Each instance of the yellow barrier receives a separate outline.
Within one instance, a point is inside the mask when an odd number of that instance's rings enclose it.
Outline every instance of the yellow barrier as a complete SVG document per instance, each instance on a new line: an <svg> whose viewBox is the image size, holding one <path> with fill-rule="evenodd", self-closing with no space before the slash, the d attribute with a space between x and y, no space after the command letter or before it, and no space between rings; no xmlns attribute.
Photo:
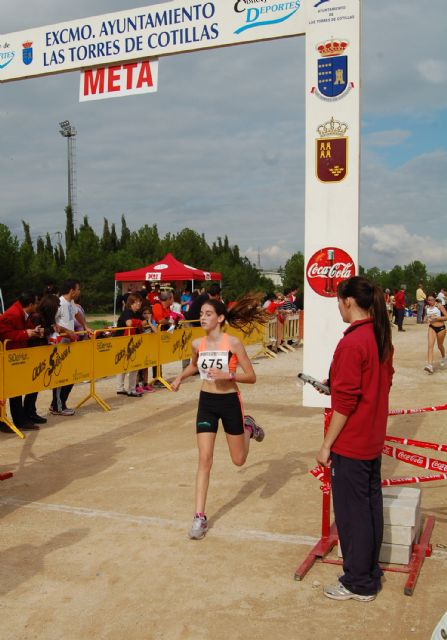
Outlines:
<svg viewBox="0 0 447 640"><path fill-rule="evenodd" d="M92 347L90 340L54 345L4 350L4 397L7 398L90 380L94 375L91 351Z"/></svg>
<svg viewBox="0 0 447 640"><path fill-rule="evenodd" d="M191 341L205 334L201 326L184 325L171 332L146 333L126 336L115 336L103 337L103 332L98 332L91 338L82 341L19 349L6 349L0 342L0 419L10 427L19 437L24 438L23 434L8 418L6 412L6 399L8 398L86 381L90 383L89 394L76 406L80 406L90 399L95 400L105 411L110 410L109 405L97 395L95 387L96 380L123 373L157 366L157 379L170 389L169 383L160 376L160 365L192 358ZM264 348L253 357L262 354L271 357L276 357L272 350L277 342L277 319L273 318L266 327L258 326L249 336L227 326L228 333L237 336L246 346L262 342ZM295 317L291 318L287 333L291 340L298 340L299 323Z"/></svg>

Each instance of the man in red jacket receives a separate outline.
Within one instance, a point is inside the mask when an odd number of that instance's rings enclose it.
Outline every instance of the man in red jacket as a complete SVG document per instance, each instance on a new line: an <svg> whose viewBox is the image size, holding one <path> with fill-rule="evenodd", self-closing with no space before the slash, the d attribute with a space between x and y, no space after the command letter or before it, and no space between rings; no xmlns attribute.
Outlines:
<svg viewBox="0 0 447 640"><path fill-rule="evenodd" d="M20 295L19 299L0 316L0 341L6 342L6 349L19 349L28 346L28 339L35 337L41 337L41 332L40 327L34 327L30 319L30 315L34 312L36 304L36 295L31 292L25 292ZM9 399L12 422L21 430L36 430L40 428L32 422L26 417L23 406L22 396L17 396ZM5 424L0 424L0 430L10 433L10 429Z"/></svg>
<svg viewBox="0 0 447 640"><path fill-rule="evenodd" d="M402 284L399 291L395 292L395 303L394 303L396 319L396 323L398 327L398 331L406 331L402 327L405 313L406 301L405 297L406 291L406 285Z"/></svg>

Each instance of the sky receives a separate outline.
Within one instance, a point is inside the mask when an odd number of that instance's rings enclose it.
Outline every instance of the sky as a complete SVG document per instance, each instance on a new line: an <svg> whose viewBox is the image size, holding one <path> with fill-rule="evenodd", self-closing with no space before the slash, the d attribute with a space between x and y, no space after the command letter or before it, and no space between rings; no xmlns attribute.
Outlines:
<svg viewBox="0 0 447 640"><path fill-rule="evenodd" d="M79 71L0 84L0 218L21 241L23 237L22 220L30 223L32 239L49 232L55 243L65 229L65 207L67 203L67 166L66 141L59 133L59 121L68 120L76 127L77 226L86 214L99 235L105 219L116 224L118 234L123 213L131 230L156 223L161 236L190 228L204 235L209 243L225 235L253 262L268 270L282 266L293 253L304 250L304 121L305 117L304 38L296 37L159 58L159 92L145 95L79 103ZM447 272L447 59L445 48L445 0L370 0L363 3L361 171L359 262L365 267L388 269L420 259L432 273ZM85 0L17 0L13 3L0 0L0 30L1 34L122 10L158 4L149 0L95 0L94 4Z"/></svg>

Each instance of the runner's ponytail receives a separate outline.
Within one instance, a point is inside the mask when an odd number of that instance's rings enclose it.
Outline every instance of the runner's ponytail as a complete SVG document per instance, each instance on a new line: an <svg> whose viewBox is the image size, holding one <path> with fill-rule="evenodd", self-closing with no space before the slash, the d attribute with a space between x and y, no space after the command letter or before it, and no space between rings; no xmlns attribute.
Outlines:
<svg viewBox="0 0 447 640"><path fill-rule="evenodd" d="M224 315L227 323L234 328L241 330L244 334L249 335L254 329L257 324L265 324L268 320L269 316L261 306L262 293L249 293L237 300L230 309L227 309L223 302L212 299L208 300L203 304L211 305L215 310L218 315Z"/></svg>

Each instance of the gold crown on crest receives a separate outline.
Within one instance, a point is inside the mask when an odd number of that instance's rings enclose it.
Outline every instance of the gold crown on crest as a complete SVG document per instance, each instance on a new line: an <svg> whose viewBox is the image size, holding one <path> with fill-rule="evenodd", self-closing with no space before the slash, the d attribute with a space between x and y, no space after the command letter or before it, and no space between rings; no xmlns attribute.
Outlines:
<svg viewBox="0 0 447 640"><path fill-rule="evenodd" d="M333 116L330 120L325 123L320 125L317 129L318 134L322 137L326 137L333 136L333 137L340 136L344 136L348 128L348 125L337 120L336 121Z"/></svg>
<svg viewBox="0 0 447 640"><path fill-rule="evenodd" d="M345 39L337 39L331 38L330 40L320 43L316 47L317 51L324 57L330 57L338 55L343 54L349 44L349 41Z"/></svg>
<svg viewBox="0 0 447 640"><path fill-rule="evenodd" d="M23 48L27 49L31 47L33 43L32 41L28 41L23 43L22 44Z"/></svg>

